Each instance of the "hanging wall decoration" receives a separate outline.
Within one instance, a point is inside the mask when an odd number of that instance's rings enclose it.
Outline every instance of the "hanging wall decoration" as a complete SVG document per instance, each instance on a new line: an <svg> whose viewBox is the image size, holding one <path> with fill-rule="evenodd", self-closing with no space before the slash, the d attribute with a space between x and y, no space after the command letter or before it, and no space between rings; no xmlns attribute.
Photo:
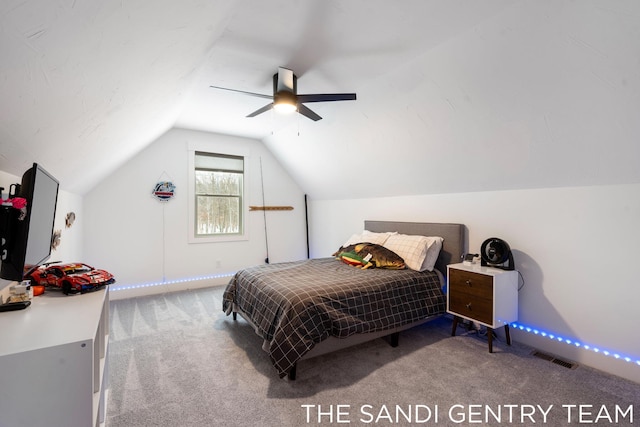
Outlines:
<svg viewBox="0 0 640 427"><path fill-rule="evenodd" d="M153 196L160 201L165 202L169 200L174 197L175 193L175 186L172 182L168 181L159 181L155 186L152 192Z"/></svg>
<svg viewBox="0 0 640 427"><path fill-rule="evenodd" d="M60 230L55 230L52 235L51 244L51 248L52 250L56 250L60 244L62 231Z"/></svg>
<svg viewBox="0 0 640 427"><path fill-rule="evenodd" d="M70 228L73 224L75 222L76 216L74 212L68 212L65 218L65 224L66 228Z"/></svg>

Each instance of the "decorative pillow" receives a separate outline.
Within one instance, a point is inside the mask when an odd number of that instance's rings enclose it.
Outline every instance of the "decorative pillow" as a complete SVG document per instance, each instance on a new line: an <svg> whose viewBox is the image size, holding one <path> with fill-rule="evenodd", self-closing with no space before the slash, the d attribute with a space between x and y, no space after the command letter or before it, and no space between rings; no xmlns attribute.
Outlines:
<svg viewBox="0 0 640 427"><path fill-rule="evenodd" d="M369 261L375 268L396 269L405 269L406 267L404 260L397 254L381 245L375 244L365 243L354 246L356 253L365 260Z"/></svg>
<svg viewBox="0 0 640 427"><path fill-rule="evenodd" d="M353 245L345 246L341 246L338 248L339 249L330 255L332 256L339 257L342 252L355 252L356 248L356 246L354 243Z"/></svg>
<svg viewBox="0 0 640 427"><path fill-rule="evenodd" d="M394 252L403 258L407 267L416 271L433 270L433 265L431 265L432 257L424 266L429 248L439 239L441 245L442 239L438 237L431 237L415 235L396 234L389 237L385 243L384 247ZM433 261L434 265L437 258L437 253Z"/></svg>
<svg viewBox="0 0 640 427"><path fill-rule="evenodd" d="M332 254L333 257L339 257L341 253L346 252L355 252L355 250L356 244L350 244L352 245L345 246L341 246L337 251Z"/></svg>
<svg viewBox="0 0 640 427"><path fill-rule="evenodd" d="M402 269L406 268L404 261L401 257L388 249L380 245L368 243L363 243L340 248L334 255L339 259L351 265L357 266L364 269L369 268Z"/></svg>
<svg viewBox="0 0 640 427"><path fill-rule="evenodd" d="M338 259L347 264L353 266L364 269L370 267L369 262L361 257L354 251L350 251L348 252L342 252L338 255Z"/></svg>

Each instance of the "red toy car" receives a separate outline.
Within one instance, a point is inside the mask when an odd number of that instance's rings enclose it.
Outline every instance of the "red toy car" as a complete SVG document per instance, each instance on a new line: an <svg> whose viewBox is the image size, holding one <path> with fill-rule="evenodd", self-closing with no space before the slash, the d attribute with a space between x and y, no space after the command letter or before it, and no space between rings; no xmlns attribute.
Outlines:
<svg viewBox="0 0 640 427"><path fill-rule="evenodd" d="M54 287L61 288L64 294L68 295L71 292L84 292L95 289L102 286L111 284L115 282L112 274L104 270L96 269L84 263L69 263L65 264L60 264L46 265L37 269L29 275L32 285L43 285L47 287Z"/></svg>

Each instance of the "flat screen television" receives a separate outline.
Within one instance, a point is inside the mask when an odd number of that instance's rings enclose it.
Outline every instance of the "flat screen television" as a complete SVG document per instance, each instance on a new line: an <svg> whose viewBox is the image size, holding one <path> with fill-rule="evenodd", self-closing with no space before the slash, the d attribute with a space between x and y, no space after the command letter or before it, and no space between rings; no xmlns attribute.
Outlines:
<svg viewBox="0 0 640 427"><path fill-rule="evenodd" d="M0 270L0 277L6 280L21 281L25 274L36 268L50 257L59 185L59 181L50 174L38 164L34 163L32 167L23 174L22 181L16 196L26 199L26 211L23 215L16 209L10 208L4 227L5 239Z"/></svg>

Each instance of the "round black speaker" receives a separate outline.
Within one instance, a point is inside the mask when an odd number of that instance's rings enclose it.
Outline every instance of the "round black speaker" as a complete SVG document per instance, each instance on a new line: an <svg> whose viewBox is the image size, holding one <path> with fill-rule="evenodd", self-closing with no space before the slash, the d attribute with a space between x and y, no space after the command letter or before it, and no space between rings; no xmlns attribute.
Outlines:
<svg viewBox="0 0 640 427"><path fill-rule="evenodd" d="M514 270L512 252L507 242L498 238L493 237L484 241L481 246L481 265L488 266L510 270Z"/></svg>

